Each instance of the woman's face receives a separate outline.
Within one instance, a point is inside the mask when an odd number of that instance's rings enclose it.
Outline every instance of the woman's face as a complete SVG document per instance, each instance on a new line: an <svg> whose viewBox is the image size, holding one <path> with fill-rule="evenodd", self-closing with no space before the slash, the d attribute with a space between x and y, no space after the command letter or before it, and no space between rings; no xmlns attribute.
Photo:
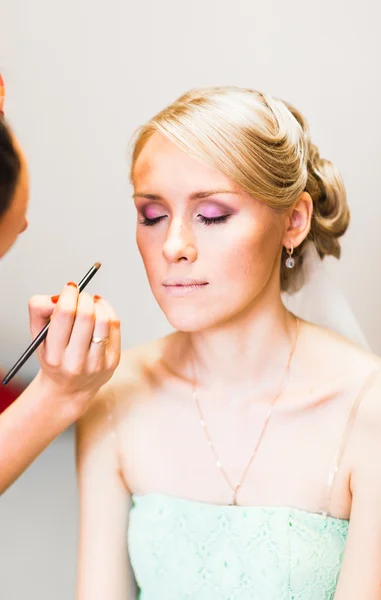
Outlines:
<svg viewBox="0 0 381 600"><path fill-rule="evenodd" d="M26 161L22 151L17 141L13 140L14 145L20 157L21 165L18 181L9 207L0 219L0 257L2 257L12 246L21 232L25 231L28 225L26 214L28 205L29 193L29 188L28 171Z"/></svg>
<svg viewBox="0 0 381 600"><path fill-rule="evenodd" d="M284 221L280 215L241 189L226 176L192 158L159 133L155 133L145 145L136 162L133 173L134 197L137 210L137 241L153 294L171 324L180 331L197 331L227 323L252 306L272 281L279 281L279 261L284 233Z"/></svg>

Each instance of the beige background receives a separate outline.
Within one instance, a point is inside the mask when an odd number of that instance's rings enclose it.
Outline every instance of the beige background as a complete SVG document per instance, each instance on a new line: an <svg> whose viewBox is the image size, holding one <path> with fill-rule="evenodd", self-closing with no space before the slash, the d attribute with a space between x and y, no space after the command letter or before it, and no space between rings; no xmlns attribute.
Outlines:
<svg viewBox="0 0 381 600"><path fill-rule="evenodd" d="M375 351L381 354L381 266L380 207L379 194L381 143L379 7L377 0L352 3L342 0L301 1L207 0L178 1L84 0L1 0L0 66L7 86L6 113L23 145L29 160L32 186L29 229L0 266L2 285L0 320L0 364L9 367L29 342L26 301L33 292L57 293L66 281L80 278L97 259L104 265L89 289L110 299L122 318L124 347L164 334L169 328L151 297L134 243L135 217L127 175L127 142L136 127L188 88L201 85L234 84L262 89L291 101L309 118L315 142L320 146L322 155L335 161L345 177L353 219L349 234L344 238L342 262L331 266ZM66 433L0 501L0 597L8 600L24 597L61 600L74 597L74 561L76 509L70 432ZM23 371L25 377L32 377L37 365L32 360Z"/></svg>

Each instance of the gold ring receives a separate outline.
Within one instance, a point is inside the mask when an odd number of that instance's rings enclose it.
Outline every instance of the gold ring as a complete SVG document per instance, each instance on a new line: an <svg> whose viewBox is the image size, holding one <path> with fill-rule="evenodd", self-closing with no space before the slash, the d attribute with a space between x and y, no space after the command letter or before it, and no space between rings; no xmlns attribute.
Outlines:
<svg viewBox="0 0 381 600"><path fill-rule="evenodd" d="M108 343L109 339L109 337L101 337L93 336L91 342L95 344L101 344L105 345Z"/></svg>

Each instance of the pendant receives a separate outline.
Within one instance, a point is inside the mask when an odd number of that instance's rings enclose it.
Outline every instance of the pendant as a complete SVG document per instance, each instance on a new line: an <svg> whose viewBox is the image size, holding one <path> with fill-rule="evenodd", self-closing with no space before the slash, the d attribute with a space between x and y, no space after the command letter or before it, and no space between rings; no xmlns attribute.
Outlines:
<svg viewBox="0 0 381 600"><path fill-rule="evenodd" d="M237 506L237 503L235 493L232 500L232 502L228 505L231 506Z"/></svg>

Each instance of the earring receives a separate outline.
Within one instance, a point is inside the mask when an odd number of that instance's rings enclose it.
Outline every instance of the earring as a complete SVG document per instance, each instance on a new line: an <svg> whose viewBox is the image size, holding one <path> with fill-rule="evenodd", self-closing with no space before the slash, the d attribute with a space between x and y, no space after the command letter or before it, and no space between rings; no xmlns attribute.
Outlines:
<svg viewBox="0 0 381 600"><path fill-rule="evenodd" d="M295 260L292 255L293 255L294 248L292 242L290 242L290 249L285 248L288 254L288 257L285 262L286 267L290 269L294 268L295 264Z"/></svg>

